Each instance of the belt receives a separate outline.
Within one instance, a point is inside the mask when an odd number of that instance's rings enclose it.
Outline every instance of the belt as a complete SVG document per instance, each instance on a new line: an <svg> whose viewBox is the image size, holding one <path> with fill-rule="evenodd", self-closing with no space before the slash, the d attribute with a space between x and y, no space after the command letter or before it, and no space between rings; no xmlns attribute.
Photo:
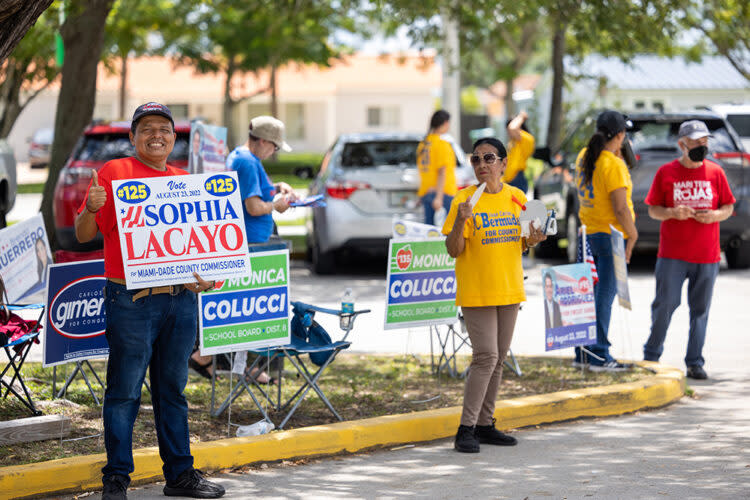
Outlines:
<svg viewBox="0 0 750 500"><path fill-rule="evenodd" d="M132 301L135 302L141 298L151 295L163 294L168 293L173 296L182 292L186 288L181 283L176 285L168 285L141 289L132 296ZM108 280L121 285L126 285L126 281L124 279L112 278L107 278Z"/></svg>

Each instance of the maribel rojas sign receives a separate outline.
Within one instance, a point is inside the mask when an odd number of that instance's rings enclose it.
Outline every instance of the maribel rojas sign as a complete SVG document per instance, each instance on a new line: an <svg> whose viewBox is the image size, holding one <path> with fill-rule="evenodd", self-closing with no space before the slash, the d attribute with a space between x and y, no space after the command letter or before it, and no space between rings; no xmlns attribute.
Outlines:
<svg viewBox="0 0 750 500"><path fill-rule="evenodd" d="M249 276L250 265L244 226L243 214L236 173L228 172L219 174L203 174L113 181L114 200L126 281L128 289L195 282L194 271L206 280L217 280Z"/></svg>
<svg viewBox="0 0 750 500"><path fill-rule="evenodd" d="M288 288L289 254L288 250L251 253L252 274L238 278L233 278L217 283L216 288L199 295L200 321L200 349L202 355L210 355L233 351L250 350L279 345L289 344L290 338L289 294Z"/></svg>
<svg viewBox="0 0 750 500"><path fill-rule="evenodd" d="M43 363L45 367L69 362L108 356L109 350L105 335L106 322L104 289L105 285L104 260L95 260L51 265L48 272L47 303L43 333L44 337Z"/></svg>
<svg viewBox="0 0 750 500"><path fill-rule="evenodd" d="M448 255L445 245L445 238L437 238L406 240L391 240L390 245L386 296L385 329L393 329L427 325L452 324L456 321L457 309L455 302L456 287L455 272L455 260Z"/></svg>

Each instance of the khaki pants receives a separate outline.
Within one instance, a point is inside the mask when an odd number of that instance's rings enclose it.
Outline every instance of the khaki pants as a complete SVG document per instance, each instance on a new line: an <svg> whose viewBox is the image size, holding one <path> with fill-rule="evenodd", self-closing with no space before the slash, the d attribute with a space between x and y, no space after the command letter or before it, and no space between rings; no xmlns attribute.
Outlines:
<svg viewBox="0 0 750 500"><path fill-rule="evenodd" d="M503 364L510 346L520 303L502 306L472 307L462 307L463 314L473 350L472 359L466 381L461 424L466 426L483 425L491 425L494 413L497 394L502 377Z"/></svg>

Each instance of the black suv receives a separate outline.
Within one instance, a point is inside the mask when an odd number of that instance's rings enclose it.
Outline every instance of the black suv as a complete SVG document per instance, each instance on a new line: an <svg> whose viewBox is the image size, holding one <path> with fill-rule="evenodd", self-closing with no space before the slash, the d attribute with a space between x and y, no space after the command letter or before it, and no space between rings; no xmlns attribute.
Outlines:
<svg viewBox="0 0 750 500"><path fill-rule="evenodd" d="M709 140L709 158L723 167L736 200L734 215L721 224L721 245L730 268L750 268L750 154L744 152L739 138L733 128L719 115L707 112L683 113L628 113L634 127L628 133L636 161L630 172L633 183L633 200L639 237L636 250L654 252L658 247L660 222L648 217L648 207L644 202L656 172L660 166L679 157L680 151L677 145L677 134L679 126L683 121L695 119L705 122L713 136ZM549 255L565 248L569 262L574 262L576 257L577 231L579 226L577 189L575 183L575 161L580 150L586 146L595 129L597 112L591 112L574 124L558 151L551 154L547 148L538 149L534 156L547 162L547 167L535 181L534 196L556 210L558 221L558 236L545 241L540 251Z"/></svg>

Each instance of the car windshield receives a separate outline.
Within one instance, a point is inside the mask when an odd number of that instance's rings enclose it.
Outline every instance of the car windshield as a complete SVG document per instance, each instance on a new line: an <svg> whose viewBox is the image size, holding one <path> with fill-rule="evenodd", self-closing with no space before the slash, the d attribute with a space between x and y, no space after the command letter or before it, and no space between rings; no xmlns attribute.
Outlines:
<svg viewBox="0 0 750 500"><path fill-rule="evenodd" d="M406 164L411 166L416 165L416 150L418 145L418 141L378 141L376 142L369 142L349 143L345 145L341 157L341 163L342 167L360 168L373 167L387 165L397 165Z"/></svg>
<svg viewBox="0 0 750 500"><path fill-rule="evenodd" d="M106 162L115 159L127 157L135 155L135 148L130 142L128 134L98 134L84 136L75 151L73 157L79 161ZM167 161L171 163L186 162L188 155L188 134L178 134L173 150Z"/></svg>
<svg viewBox="0 0 750 500"><path fill-rule="evenodd" d="M681 122L634 122L633 130L629 132L634 151L638 152L647 151L662 151L679 153L679 148L677 144L677 133ZM717 120L705 120L707 125L713 137L709 137L709 151L716 153L721 153L737 151L735 144L722 122Z"/></svg>

